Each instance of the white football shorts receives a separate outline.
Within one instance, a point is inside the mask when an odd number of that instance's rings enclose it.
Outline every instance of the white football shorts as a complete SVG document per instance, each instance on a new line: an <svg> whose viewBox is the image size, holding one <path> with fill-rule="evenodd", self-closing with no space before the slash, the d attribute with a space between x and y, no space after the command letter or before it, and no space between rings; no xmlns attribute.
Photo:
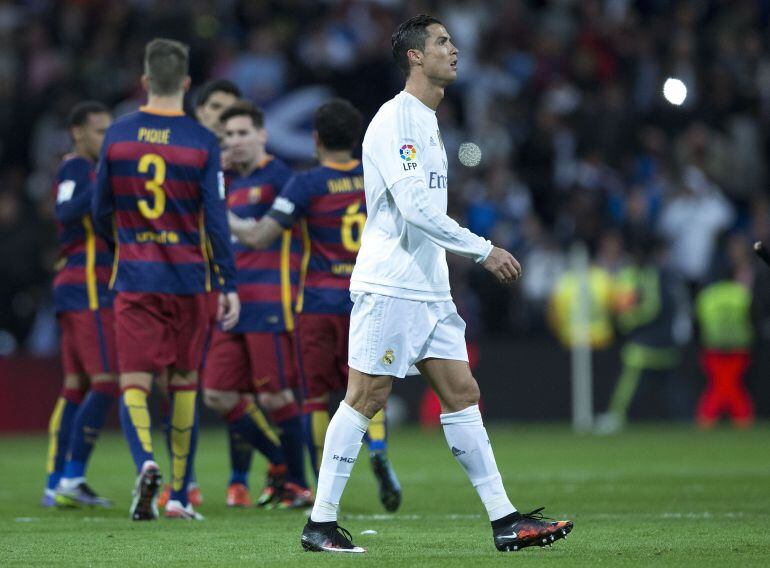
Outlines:
<svg viewBox="0 0 770 568"><path fill-rule="evenodd" d="M465 339L465 323L457 312L455 304L451 300L431 302L410 300L370 293L354 293L350 295L354 303L351 315L349 335L349 366L364 373L375 375L389 375L401 378L418 373L414 363L430 358L469 361Z"/></svg>

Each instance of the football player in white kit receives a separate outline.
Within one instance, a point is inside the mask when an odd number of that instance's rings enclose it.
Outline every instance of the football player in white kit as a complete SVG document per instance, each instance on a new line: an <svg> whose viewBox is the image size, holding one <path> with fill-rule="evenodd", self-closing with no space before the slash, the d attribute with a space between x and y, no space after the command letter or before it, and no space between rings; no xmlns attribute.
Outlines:
<svg viewBox="0 0 770 568"><path fill-rule="evenodd" d="M480 391L469 367L464 334L465 325L451 300L446 251L474 259L506 285L521 277L521 267L512 255L460 226L447 215L447 159L435 113L447 86L456 80L458 51L440 20L421 14L402 23L392 35L393 56L407 78L405 89L381 107L369 125L363 141L364 186L368 214L350 287L354 303L350 325L349 358L350 371L346 395L327 430L315 504L301 537L301 546L310 551L361 553L365 550L352 544L350 534L337 524L339 501L356 460L371 417L384 406L395 378L419 372L438 394L442 409L441 421L450 450L465 471L487 509L497 550L505 551L547 544L566 536L573 526L571 521L547 521L538 510L525 514L518 512L507 497L478 406Z"/></svg>

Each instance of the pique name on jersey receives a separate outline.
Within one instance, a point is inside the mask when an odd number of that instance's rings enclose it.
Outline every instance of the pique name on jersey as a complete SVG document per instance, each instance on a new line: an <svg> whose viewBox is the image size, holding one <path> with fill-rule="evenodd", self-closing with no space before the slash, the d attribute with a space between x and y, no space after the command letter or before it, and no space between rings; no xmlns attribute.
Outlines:
<svg viewBox="0 0 770 568"><path fill-rule="evenodd" d="M171 128L160 129L156 129L143 127L139 127L137 137L138 141L143 142L157 144L169 144L171 133Z"/></svg>

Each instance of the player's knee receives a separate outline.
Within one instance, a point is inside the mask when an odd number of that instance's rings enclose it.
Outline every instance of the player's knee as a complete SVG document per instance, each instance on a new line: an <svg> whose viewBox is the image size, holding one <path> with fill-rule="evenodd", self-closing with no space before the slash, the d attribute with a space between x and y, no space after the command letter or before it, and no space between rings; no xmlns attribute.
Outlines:
<svg viewBox="0 0 770 568"><path fill-rule="evenodd" d="M95 392L99 392L105 395L117 398L120 394L120 390L116 376L111 374L99 374L91 377L91 390Z"/></svg>
<svg viewBox="0 0 770 568"><path fill-rule="evenodd" d="M169 377L169 391L178 390L183 390L194 387L198 384L198 375L197 371L176 371Z"/></svg>
<svg viewBox="0 0 770 568"><path fill-rule="evenodd" d="M375 376L367 375L351 369L345 398L345 402L354 409L369 418L373 417L378 411L384 407L392 387L392 378L387 376Z"/></svg>
<svg viewBox="0 0 770 568"><path fill-rule="evenodd" d="M93 375L90 378L92 385L99 383L113 383L117 384L118 380L117 375L110 373L103 373L99 374Z"/></svg>
<svg viewBox="0 0 770 568"><path fill-rule="evenodd" d="M360 412L370 419L378 412L384 408L386 403L387 397L383 398L379 396L374 396L363 403L363 408Z"/></svg>
<svg viewBox="0 0 770 568"><path fill-rule="evenodd" d="M76 374L66 374L64 378L63 384L63 388L69 390L82 390L85 388L86 384L82 377Z"/></svg>
<svg viewBox="0 0 770 568"><path fill-rule="evenodd" d="M379 389L367 390L354 393L353 397L349 391L346 395L345 402L355 410L368 418L372 418L376 413L383 409L387 401L389 391Z"/></svg>
<svg viewBox="0 0 770 568"><path fill-rule="evenodd" d="M119 378L119 384L122 391L132 388L137 388L145 391L149 393L152 388L152 373L134 372L130 373L122 373Z"/></svg>
<svg viewBox="0 0 770 568"><path fill-rule="evenodd" d="M238 393L231 393L229 392L204 389L203 394L204 405L222 415L226 414L232 410L238 403Z"/></svg>
<svg viewBox="0 0 770 568"><path fill-rule="evenodd" d="M478 404L480 399L480 390L477 381L471 375L470 380L464 382L464 383L444 397L442 410L445 412L459 412L471 406Z"/></svg>
<svg viewBox="0 0 770 568"><path fill-rule="evenodd" d="M273 393L259 393L258 398L260 406L267 412L273 412L295 401L292 391L288 390L284 390Z"/></svg>
<svg viewBox="0 0 770 568"><path fill-rule="evenodd" d="M471 406L479 403L480 399L480 389L478 383L475 378L472 377L467 387L465 395L467 406Z"/></svg>

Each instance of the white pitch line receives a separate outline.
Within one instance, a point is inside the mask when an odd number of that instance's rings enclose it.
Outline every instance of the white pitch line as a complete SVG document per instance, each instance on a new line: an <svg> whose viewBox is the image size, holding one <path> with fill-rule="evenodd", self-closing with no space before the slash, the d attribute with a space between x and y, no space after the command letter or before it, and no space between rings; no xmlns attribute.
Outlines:
<svg viewBox="0 0 770 568"><path fill-rule="evenodd" d="M436 515L429 515L407 514L402 515L384 514L343 514L342 517L346 520L375 521L414 521L426 519L449 520L476 520L482 517L478 514L458 514Z"/></svg>

